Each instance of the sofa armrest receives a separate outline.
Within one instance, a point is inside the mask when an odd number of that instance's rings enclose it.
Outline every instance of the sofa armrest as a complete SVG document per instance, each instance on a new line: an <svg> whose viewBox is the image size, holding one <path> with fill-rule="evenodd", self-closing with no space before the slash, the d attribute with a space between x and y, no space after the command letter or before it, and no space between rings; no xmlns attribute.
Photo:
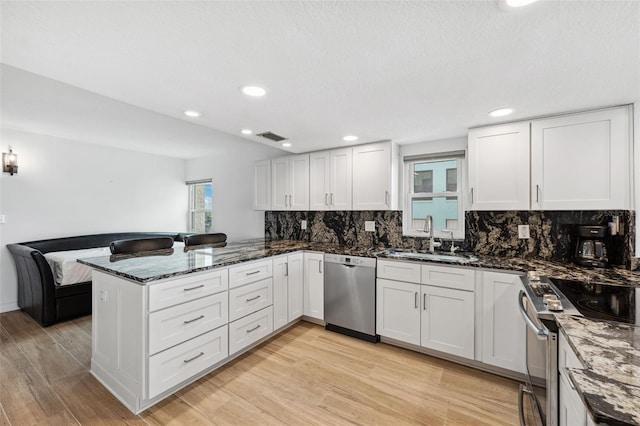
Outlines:
<svg viewBox="0 0 640 426"><path fill-rule="evenodd" d="M7 247L13 257L16 267L18 282L18 306L45 327L56 322L55 289L55 283L52 271L48 263L41 252L31 247L19 244L9 244Z"/></svg>

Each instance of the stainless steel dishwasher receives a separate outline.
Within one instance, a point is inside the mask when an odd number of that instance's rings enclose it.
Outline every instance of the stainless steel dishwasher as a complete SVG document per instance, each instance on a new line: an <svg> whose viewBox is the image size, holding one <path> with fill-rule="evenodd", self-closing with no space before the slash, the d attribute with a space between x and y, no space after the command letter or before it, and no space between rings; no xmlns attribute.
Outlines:
<svg viewBox="0 0 640 426"><path fill-rule="evenodd" d="M375 279L376 259L372 258L327 254L325 254L324 311L324 317L326 324L326 329L376 343L380 338L376 333L376 284Z"/></svg>

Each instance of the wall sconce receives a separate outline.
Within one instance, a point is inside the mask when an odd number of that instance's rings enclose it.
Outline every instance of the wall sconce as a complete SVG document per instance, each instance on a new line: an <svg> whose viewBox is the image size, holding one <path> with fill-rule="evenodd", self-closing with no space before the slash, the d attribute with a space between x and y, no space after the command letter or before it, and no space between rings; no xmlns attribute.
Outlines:
<svg viewBox="0 0 640 426"><path fill-rule="evenodd" d="M2 157L3 171L5 173L10 173L11 176L18 173L17 155L12 152L11 146L9 146L9 153L2 153Z"/></svg>

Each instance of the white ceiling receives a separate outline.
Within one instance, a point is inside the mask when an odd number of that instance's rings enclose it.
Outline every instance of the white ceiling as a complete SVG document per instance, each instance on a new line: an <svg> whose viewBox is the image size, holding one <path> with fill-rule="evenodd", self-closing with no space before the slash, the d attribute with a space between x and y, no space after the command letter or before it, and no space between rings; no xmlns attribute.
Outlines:
<svg viewBox="0 0 640 426"><path fill-rule="evenodd" d="M498 7L497 0L407 2L231 1L135 1L113 2L1 1L1 62L11 67L3 67L2 86L26 80L23 70L76 87L70 88L50 82L81 106L99 111L104 96L139 108L119 104L127 113L104 114L103 120L73 120L45 113L46 107L56 110L56 102L44 102L37 96L22 96L17 83L8 102L3 100L3 126L22 127L38 124L40 132L63 136L79 131L83 140L108 144L127 139L127 133L134 127L140 150L157 151L157 113L163 115L172 137L166 139L166 155L171 155L171 141L180 140L180 155L186 157L201 156L209 134L193 123L253 141L260 138L238 134L242 128L279 133L291 140L291 153L343 146L342 135L357 134L362 142L390 139L402 144L465 136L467 128L499 121L486 116L491 109L510 105L516 112L505 121L640 101L640 1L541 1L523 9L507 12ZM247 98L238 89L245 84L263 85L269 93L263 98ZM187 119L181 112L194 108L203 114L199 119ZM32 103L42 110L37 124L28 114ZM135 126L119 125L126 114ZM190 137L188 129L204 137Z"/></svg>

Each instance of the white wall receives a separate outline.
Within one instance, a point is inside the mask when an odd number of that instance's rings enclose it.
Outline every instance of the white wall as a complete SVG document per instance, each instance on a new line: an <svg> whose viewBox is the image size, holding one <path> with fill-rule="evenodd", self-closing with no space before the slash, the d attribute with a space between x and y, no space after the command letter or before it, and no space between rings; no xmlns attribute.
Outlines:
<svg viewBox="0 0 640 426"><path fill-rule="evenodd" d="M192 180L212 178L213 188L213 232L225 232L230 240L264 237L264 211L253 211L253 163L257 160L264 160L288 154L278 149L248 141L240 140L234 140L225 150L214 156L187 161L187 180Z"/></svg>
<svg viewBox="0 0 640 426"><path fill-rule="evenodd" d="M9 243L86 234L127 231L139 231L178 232L187 230L187 210L188 192L185 184L186 160L151 155L7 129L1 129L1 150L5 152L10 144L18 156L19 174L12 176L3 173L0 178L0 214L6 215L6 223L0 225L0 312L17 309L17 289L15 269L11 256L5 246Z"/></svg>

